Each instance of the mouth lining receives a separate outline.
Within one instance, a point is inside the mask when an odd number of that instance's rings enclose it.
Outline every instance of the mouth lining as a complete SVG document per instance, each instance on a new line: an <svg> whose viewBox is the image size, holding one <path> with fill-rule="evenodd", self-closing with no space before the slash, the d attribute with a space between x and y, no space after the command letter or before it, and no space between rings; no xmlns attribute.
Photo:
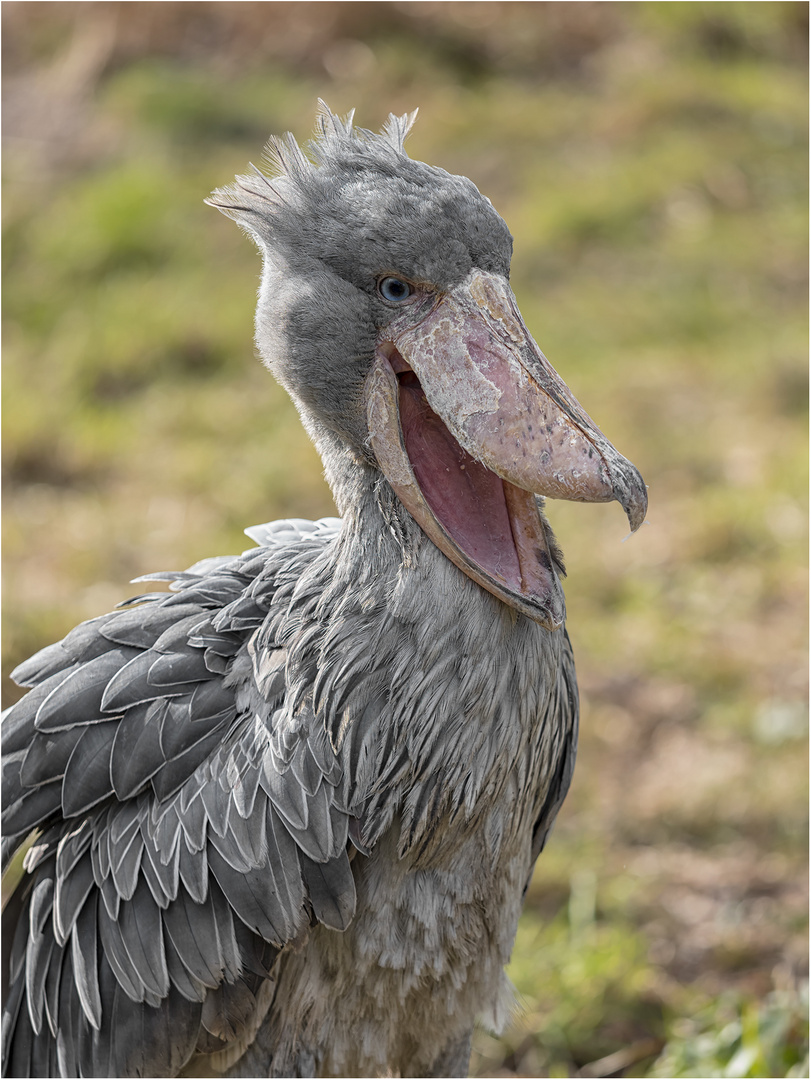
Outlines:
<svg viewBox="0 0 811 1080"><path fill-rule="evenodd" d="M396 374L399 390L400 421L406 452L421 491L436 519L458 547L493 580L511 592L525 596L528 592L521 567L526 555L521 540L526 531L516 527L513 516L522 500L511 497L514 492L526 496L471 455L461 446L438 415L430 408L418 376L394 349L388 359ZM546 552L538 551L536 546L535 557L542 554L548 564Z"/></svg>

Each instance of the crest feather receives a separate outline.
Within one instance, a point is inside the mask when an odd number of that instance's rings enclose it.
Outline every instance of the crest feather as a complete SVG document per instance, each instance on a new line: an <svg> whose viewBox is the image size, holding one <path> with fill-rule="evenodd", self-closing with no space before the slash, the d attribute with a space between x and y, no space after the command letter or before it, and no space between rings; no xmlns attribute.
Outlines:
<svg viewBox="0 0 811 1080"><path fill-rule="evenodd" d="M263 157L263 164L267 164L276 176L287 176L300 177L308 171L312 166L305 156L292 133L287 131L283 137L271 136L266 145Z"/></svg>
<svg viewBox="0 0 811 1080"><path fill-rule="evenodd" d="M238 176L233 184L217 189L205 201L236 221L250 232L258 233L261 220L268 225L274 212L295 198L294 191L305 189L315 170L335 164L357 166L365 156L369 161L388 162L389 169L394 159L407 157L403 143L414 125L418 109L398 117L392 112L379 133L353 126L354 109L341 119L319 98L315 136L303 151L290 131L281 137L271 136L265 149L261 170L252 165L253 175Z"/></svg>
<svg viewBox="0 0 811 1080"><path fill-rule="evenodd" d="M418 108L399 117L391 112L383 128L383 133L400 152L405 154L404 143L415 123L418 115Z"/></svg>
<svg viewBox="0 0 811 1080"><path fill-rule="evenodd" d="M328 139L330 135L340 137L341 135L352 137L354 132L353 123L355 108L351 110L343 120L338 115L333 113L327 104L319 97L316 121L317 131L323 139Z"/></svg>

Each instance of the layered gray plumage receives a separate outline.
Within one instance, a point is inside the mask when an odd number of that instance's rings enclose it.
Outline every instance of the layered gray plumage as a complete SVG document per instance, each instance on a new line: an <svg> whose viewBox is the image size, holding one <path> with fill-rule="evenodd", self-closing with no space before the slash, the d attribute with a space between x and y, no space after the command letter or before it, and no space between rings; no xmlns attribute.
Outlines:
<svg viewBox="0 0 811 1080"><path fill-rule="evenodd" d="M138 597L120 610L82 625L17 669L15 679L32 690L3 719L5 854L38 830L25 859L26 876L8 908L12 944L3 1027L5 1076L172 1076L189 1066L236 1076L459 1075L466 1071L473 1021L503 1024L510 1000L504 975L528 878L570 783L577 737L577 694L571 651L563 623L560 552L532 492L584 499L618 498L635 528L644 516L644 485L576 403L524 329L507 284L512 241L503 221L469 181L407 158L402 142L414 117L392 118L381 136L358 130L324 110L307 159L291 138L272 145L277 176L246 176L211 199L254 237L265 257L256 336L264 361L293 397L323 459L342 519L279 522L247 531L257 546L238 557L211 559L167 578L172 590Z"/></svg>

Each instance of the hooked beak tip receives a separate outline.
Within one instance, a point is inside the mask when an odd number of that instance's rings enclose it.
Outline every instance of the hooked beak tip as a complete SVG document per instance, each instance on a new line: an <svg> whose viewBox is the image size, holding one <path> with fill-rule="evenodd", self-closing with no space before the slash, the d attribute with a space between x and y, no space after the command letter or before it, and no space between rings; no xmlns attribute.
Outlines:
<svg viewBox="0 0 811 1080"><path fill-rule="evenodd" d="M622 506L626 514L632 533L636 532L645 521L648 507L648 499L647 488L641 475L635 467L628 460L623 460L624 467L617 475L615 471L613 478L614 497Z"/></svg>

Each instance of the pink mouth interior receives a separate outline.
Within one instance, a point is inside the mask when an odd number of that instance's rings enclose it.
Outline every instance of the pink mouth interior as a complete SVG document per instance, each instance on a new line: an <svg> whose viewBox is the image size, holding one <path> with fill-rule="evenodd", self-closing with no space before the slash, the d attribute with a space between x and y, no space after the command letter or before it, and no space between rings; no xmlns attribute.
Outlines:
<svg viewBox="0 0 811 1080"><path fill-rule="evenodd" d="M516 593L522 593L521 571L502 479L468 454L455 439L438 415L430 408L417 376L397 357L394 364L400 386L400 420L407 453L419 486L434 515L461 550L490 575Z"/></svg>

